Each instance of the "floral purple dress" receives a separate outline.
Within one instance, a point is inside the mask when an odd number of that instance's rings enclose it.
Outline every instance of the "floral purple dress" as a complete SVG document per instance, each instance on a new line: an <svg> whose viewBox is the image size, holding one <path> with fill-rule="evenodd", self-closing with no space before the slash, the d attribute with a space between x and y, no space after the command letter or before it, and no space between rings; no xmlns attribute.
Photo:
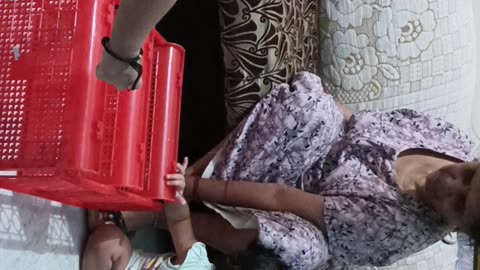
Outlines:
<svg viewBox="0 0 480 270"><path fill-rule="evenodd" d="M292 269L322 269L341 268L345 265L367 265L380 266L387 265L421 250L442 239L448 232L435 212L402 193L396 183L394 163L398 155L404 150L422 148L441 153L466 161L474 160L474 145L465 134L448 122L409 110L399 110L387 113L373 112L356 113L349 121L345 122L332 97L324 93L320 78L312 74L304 72L296 75L291 84L281 84L258 103L214 160L212 179L231 179L270 183L281 183L326 197L324 211L327 234L323 233L311 223L289 213L270 212L217 205L209 205L238 227L246 227L251 219L259 231L259 244L274 251Z"/></svg>

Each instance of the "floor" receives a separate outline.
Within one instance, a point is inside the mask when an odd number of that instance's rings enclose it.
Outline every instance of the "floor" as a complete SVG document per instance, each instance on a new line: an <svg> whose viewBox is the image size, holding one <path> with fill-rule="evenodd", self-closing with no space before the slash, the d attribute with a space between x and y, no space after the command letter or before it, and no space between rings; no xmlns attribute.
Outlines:
<svg viewBox="0 0 480 270"><path fill-rule="evenodd" d="M78 269L80 253L86 233L86 220L83 210L68 207L40 199L19 195L0 189L0 256L1 260L0 269L26 269L51 270Z"/></svg>

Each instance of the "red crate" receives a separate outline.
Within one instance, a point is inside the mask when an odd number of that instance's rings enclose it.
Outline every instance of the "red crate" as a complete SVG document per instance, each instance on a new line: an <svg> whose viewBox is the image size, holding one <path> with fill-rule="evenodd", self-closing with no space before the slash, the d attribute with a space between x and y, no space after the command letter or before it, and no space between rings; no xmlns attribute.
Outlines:
<svg viewBox="0 0 480 270"><path fill-rule="evenodd" d="M174 190L165 186L164 176L176 170L181 93L185 52L181 46L168 43L157 33L152 33L144 47L143 65L144 69L142 89L131 92L119 92L96 79L95 68L100 60L103 49L100 43L101 38L110 34L115 10L115 0L18 0L14 1L0 1L0 187L21 193L33 195L84 208L111 210L153 210L162 209L157 200L174 200ZM7 171L13 171L15 176L4 176Z"/></svg>

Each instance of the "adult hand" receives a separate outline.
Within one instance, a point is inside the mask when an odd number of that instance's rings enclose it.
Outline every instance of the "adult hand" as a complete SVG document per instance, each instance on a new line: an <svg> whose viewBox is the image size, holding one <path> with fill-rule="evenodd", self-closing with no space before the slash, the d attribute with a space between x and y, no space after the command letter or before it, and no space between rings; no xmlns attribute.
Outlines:
<svg viewBox="0 0 480 270"><path fill-rule="evenodd" d="M108 53L104 52L100 63L96 69L96 75L98 79L107 83L114 86L117 90L122 91L129 89L133 90L141 88L142 84L142 80L140 79L135 87L135 89L131 89L139 73L128 64L118 60L113 57ZM141 64L141 57L138 62Z"/></svg>

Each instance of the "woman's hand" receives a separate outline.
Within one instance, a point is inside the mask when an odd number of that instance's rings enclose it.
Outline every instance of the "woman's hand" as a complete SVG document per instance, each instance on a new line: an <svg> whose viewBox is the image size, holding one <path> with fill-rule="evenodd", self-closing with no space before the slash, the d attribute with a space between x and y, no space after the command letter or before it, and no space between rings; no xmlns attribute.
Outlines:
<svg viewBox="0 0 480 270"><path fill-rule="evenodd" d="M96 75L98 79L109 84L114 86L117 90L121 91L129 89L134 91L134 89L131 89L134 83L138 76L138 72L132 68L129 64L118 60L113 57L108 53L104 51L102 58L102 60L96 69ZM135 89L141 88L142 84L141 77L135 87ZM138 61L141 65L141 57Z"/></svg>
<svg viewBox="0 0 480 270"><path fill-rule="evenodd" d="M188 204L183 195L185 190L186 185L185 176L188 165L188 158L186 157L183 162L182 164L177 164L177 174L173 174L167 175L167 186L174 187L176 190L176 197L177 203L183 205Z"/></svg>

